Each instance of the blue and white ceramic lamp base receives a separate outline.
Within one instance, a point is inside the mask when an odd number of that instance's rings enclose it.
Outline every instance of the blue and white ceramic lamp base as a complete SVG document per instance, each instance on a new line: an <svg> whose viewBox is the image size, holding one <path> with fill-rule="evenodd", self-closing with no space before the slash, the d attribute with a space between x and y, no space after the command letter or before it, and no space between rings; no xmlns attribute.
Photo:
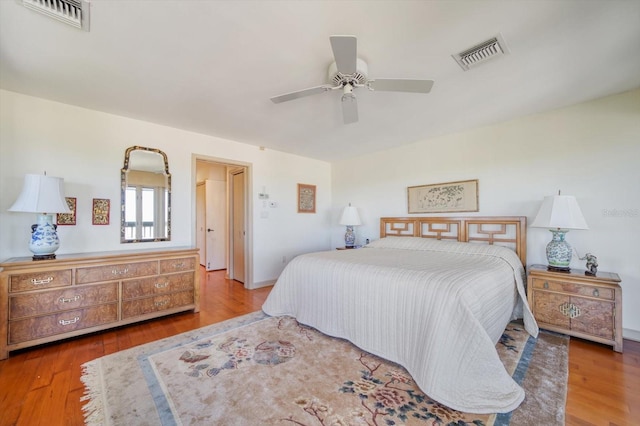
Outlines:
<svg viewBox="0 0 640 426"><path fill-rule="evenodd" d="M349 248L353 248L355 246L355 242L356 238L353 228L353 226L348 226L346 227L345 240L345 247Z"/></svg>
<svg viewBox="0 0 640 426"><path fill-rule="evenodd" d="M55 251L60 247L60 241L57 234L57 225L53 223L53 214L42 214L38 216L38 222L32 225L32 233L29 248L34 255L33 260L55 259Z"/></svg>
<svg viewBox="0 0 640 426"><path fill-rule="evenodd" d="M569 230L555 229L550 229L550 232L553 234L552 239L548 244L546 248L546 253L548 261L548 266L550 270L565 271L570 271L570 264L572 257L572 248L565 240L565 235Z"/></svg>

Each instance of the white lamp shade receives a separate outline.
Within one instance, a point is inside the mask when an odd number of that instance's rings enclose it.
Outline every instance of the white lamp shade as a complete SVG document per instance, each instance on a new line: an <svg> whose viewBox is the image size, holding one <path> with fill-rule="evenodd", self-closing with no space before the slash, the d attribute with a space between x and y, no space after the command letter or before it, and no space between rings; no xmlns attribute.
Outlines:
<svg viewBox="0 0 640 426"><path fill-rule="evenodd" d="M356 207L350 206L345 207L342 214L340 221L340 225L350 226L354 226L361 225L361 221Z"/></svg>
<svg viewBox="0 0 640 426"><path fill-rule="evenodd" d="M26 174L23 188L18 198L8 211L19 212L44 213L67 213L71 212L65 200L63 184L63 178L51 177L44 175Z"/></svg>
<svg viewBox="0 0 640 426"><path fill-rule="evenodd" d="M583 216L579 206L574 196L556 195L545 197L536 217L531 225L533 227L568 229L589 229Z"/></svg>

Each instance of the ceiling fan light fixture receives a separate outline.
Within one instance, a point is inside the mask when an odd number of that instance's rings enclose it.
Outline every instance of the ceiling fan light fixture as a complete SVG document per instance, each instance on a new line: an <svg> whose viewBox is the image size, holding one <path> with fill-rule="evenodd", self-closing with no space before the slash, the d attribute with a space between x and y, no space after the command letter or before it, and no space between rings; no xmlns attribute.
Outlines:
<svg viewBox="0 0 640 426"><path fill-rule="evenodd" d="M457 54L452 55L453 58L465 72L472 68L480 65L490 60L509 53L509 50L501 34L498 35L490 39L475 45L474 47L467 49Z"/></svg>
<svg viewBox="0 0 640 426"><path fill-rule="evenodd" d="M350 84L345 84L343 87L343 92L342 99L344 102L345 98L355 98L355 96L353 93L353 86Z"/></svg>

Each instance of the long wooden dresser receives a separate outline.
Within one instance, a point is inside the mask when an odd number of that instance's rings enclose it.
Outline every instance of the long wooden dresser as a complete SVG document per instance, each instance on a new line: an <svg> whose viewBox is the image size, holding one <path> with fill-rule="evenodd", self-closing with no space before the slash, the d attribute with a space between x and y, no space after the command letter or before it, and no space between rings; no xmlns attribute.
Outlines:
<svg viewBox="0 0 640 426"><path fill-rule="evenodd" d="M57 259L34 261L29 257L10 259L0 264L0 359L6 359L11 351L189 310L199 312L199 257L197 249L186 248L57 255Z"/></svg>

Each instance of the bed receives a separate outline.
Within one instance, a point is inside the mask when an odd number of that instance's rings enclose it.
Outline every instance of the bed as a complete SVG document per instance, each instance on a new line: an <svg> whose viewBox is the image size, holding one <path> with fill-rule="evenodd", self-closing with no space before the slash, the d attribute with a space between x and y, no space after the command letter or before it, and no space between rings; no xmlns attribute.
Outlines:
<svg viewBox="0 0 640 426"><path fill-rule="evenodd" d="M524 266L526 262L526 217L438 217L390 218L380 219L380 238L361 249L332 251L304 254L292 259L280 276L263 306L263 312L273 316L288 315L331 336L347 339L362 349L402 365L426 394L440 403L457 410L474 413L510 412L524 400L524 392L505 370L494 347L511 319L523 318L526 330L535 338L539 330L527 305L524 284Z"/></svg>

